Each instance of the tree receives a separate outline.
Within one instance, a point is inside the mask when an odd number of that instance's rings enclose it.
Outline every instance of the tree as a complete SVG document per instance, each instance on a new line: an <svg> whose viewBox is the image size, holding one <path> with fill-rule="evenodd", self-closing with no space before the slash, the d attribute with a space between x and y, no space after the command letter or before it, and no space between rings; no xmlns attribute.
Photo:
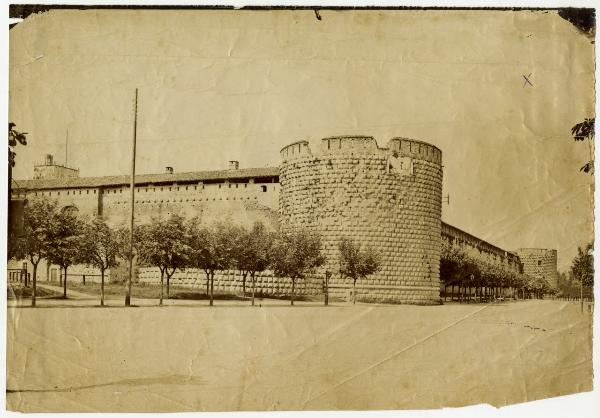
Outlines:
<svg viewBox="0 0 600 418"><path fill-rule="evenodd" d="M452 285L452 299L454 295L454 286L458 284L459 290L459 301L463 298L462 289L470 288L474 286L477 294L477 288L487 287L489 277L487 265L481 261L473 258L467 254L460 248L454 246L448 243L443 243L440 261L440 278L444 283L445 287Z"/></svg>
<svg viewBox="0 0 600 418"><path fill-rule="evenodd" d="M577 124L572 127L571 132L573 137L575 141L588 141L589 150L590 154L590 160L580 168L580 170L593 175L594 171L594 156L595 118L585 118L584 121Z"/></svg>
<svg viewBox="0 0 600 418"><path fill-rule="evenodd" d="M304 230L297 230L299 231L285 232L280 233L276 240L273 255L273 267L275 274L280 277L288 277L292 280L291 299L291 305L294 305L295 289L296 280L303 279L316 268L321 266L325 263L326 259L321 253L321 241L319 236L310 233Z"/></svg>
<svg viewBox="0 0 600 418"><path fill-rule="evenodd" d="M246 267L248 261L248 248L250 245L251 240L250 231L244 226L232 225L231 228L235 231L232 231L232 235L231 260L235 268L241 272L242 276L242 293L245 298L246 295L246 282L249 271Z"/></svg>
<svg viewBox="0 0 600 418"><path fill-rule="evenodd" d="M567 273L563 271L564 272L559 272L558 283L559 288L561 288L567 285L568 283Z"/></svg>
<svg viewBox="0 0 600 418"><path fill-rule="evenodd" d="M81 253L81 261L92 265L100 270L101 274L101 284L100 305L104 307L104 294L105 274L106 270L117 266L118 262L117 258L121 252L124 245L123 241L119 239L119 234L108 226L105 221L98 217L96 217L84 223L80 249Z"/></svg>
<svg viewBox="0 0 600 418"><path fill-rule="evenodd" d="M594 282L593 250L593 243L589 243L583 248L578 246L578 255L572 260L571 271L574 277L584 285L582 286L593 286Z"/></svg>
<svg viewBox="0 0 600 418"><path fill-rule="evenodd" d="M18 143L24 146L28 144L27 143L26 132L20 132L15 129L16 124L9 121L8 127L9 159L9 167L14 167L15 161L16 152L13 151L13 147L17 146Z"/></svg>
<svg viewBox="0 0 600 418"><path fill-rule="evenodd" d="M209 226L202 226L196 218L189 222L188 228L190 239L190 265L204 270L207 280L207 293L210 299L209 305L213 307L214 301L214 276L216 271L227 269L233 265L232 253L235 243L234 239L237 228L230 225L218 222Z"/></svg>
<svg viewBox="0 0 600 418"><path fill-rule="evenodd" d="M8 189L7 187L8 195L8 231L11 232L12 218L12 213L10 202L11 202L12 186L12 170L15 164L16 152L12 149L19 144L25 146L27 143L26 132L20 132L14 129L16 125L11 122L8 125Z"/></svg>
<svg viewBox="0 0 600 418"><path fill-rule="evenodd" d="M583 312L583 287L593 287L594 281L593 252L593 241L583 248L578 246L578 254L573 260L571 266L571 270L573 277L577 279L580 283L580 289L581 309Z"/></svg>
<svg viewBox="0 0 600 418"><path fill-rule="evenodd" d="M362 249L361 246L356 244L351 240L343 237L339 244L340 266L340 272L343 277L347 277L353 280L353 304L356 304L356 283L358 279L364 279L368 276L376 272L379 268L379 261L377 256L371 248Z"/></svg>
<svg viewBox="0 0 600 418"><path fill-rule="evenodd" d="M243 288L244 296L246 292L245 284L247 275L249 274L252 282L252 304L254 307L255 301L255 287L256 283L255 276L257 272L261 272L267 269L271 261L271 257L273 242L273 234L269 232L262 222L255 222L251 230L239 227L238 234L235 238L235 242L233 254L233 258L237 268L242 272L243 280Z"/></svg>
<svg viewBox="0 0 600 418"><path fill-rule="evenodd" d="M48 249L52 243L50 239L51 220L56 210L56 202L41 198L28 201L24 208L24 215L23 228L19 235L9 242L10 251L12 258L19 259L25 258L32 263L33 268L32 287L32 297L31 306L36 307L36 290L37 268L40 261L47 257Z"/></svg>
<svg viewBox="0 0 600 418"><path fill-rule="evenodd" d="M55 211L50 220L50 229L48 237L48 246L46 251L48 256L48 260L53 264L59 265L62 269L64 273L63 288L63 297L67 299L67 268L81 260L81 248L84 229L81 219L72 211L63 209Z"/></svg>
<svg viewBox="0 0 600 418"><path fill-rule="evenodd" d="M177 269L186 267L191 248L189 244L189 240L185 225L184 219L177 214L173 214L167 219L154 219L148 224L140 226L137 239L137 249L140 260L147 265L157 266L160 270L161 275L160 284L160 300L159 305L163 305L163 291L165 274L167 279L167 300L170 296L170 279Z"/></svg>
<svg viewBox="0 0 600 418"><path fill-rule="evenodd" d="M445 285L444 294L446 295L447 286L452 285L452 299L454 296L454 285L458 282L460 287L460 282L462 279L462 274L461 270L467 257L465 253L457 248L449 244L444 242L442 246L440 261L440 279Z"/></svg>

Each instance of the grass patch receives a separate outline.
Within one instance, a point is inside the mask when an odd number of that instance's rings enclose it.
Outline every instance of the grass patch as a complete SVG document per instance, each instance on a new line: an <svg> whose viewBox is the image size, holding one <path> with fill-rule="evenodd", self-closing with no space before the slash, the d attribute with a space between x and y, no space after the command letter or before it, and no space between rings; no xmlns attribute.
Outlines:
<svg viewBox="0 0 600 418"><path fill-rule="evenodd" d="M176 286L170 286L170 299L187 300L208 300L209 296L202 290ZM132 286L132 297L142 299L159 299L160 295L160 285L140 283L134 283ZM95 296L100 296L100 283L88 283L84 286L81 282L67 283L68 289L79 292ZM105 283L104 292L105 290L105 298L125 296L126 291L126 284L116 283ZM225 293L215 293L213 299L216 300L248 300L248 298L240 295ZM163 291L163 296L166 300L166 285Z"/></svg>
<svg viewBox="0 0 600 418"><path fill-rule="evenodd" d="M33 290L31 286L26 287L22 284L8 284L7 291L7 300L18 300L31 298ZM36 298L47 297L54 297L61 296L61 293L39 287L38 287L36 289Z"/></svg>
<svg viewBox="0 0 600 418"><path fill-rule="evenodd" d="M267 294L258 292L255 294L255 298L260 299L284 300L290 301L290 296L286 295L277 295ZM299 302L308 301L316 301L323 300L323 295L317 296L295 295L294 300ZM248 298L251 298L251 294L249 294Z"/></svg>
<svg viewBox="0 0 600 418"><path fill-rule="evenodd" d="M210 296L206 294L204 286L201 288L191 288L171 285L170 288L170 295L169 299L182 300L209 300ZM160 285L141 283L134 283L132 286L132 297L142 299L159 299L160 295ZM68 289L79 292L95 296L100 296L100 283L88 283L84 286L81 281L73 282L67 282ZM126 284L122 283L105 283L105 298L118 297L124 296L126 291ZM221 300L250 301L251 297L251 292L246 291L246 296L221 291L215 292L213 300ZM283 295L273 295L256 292L255 299L285 300L289 301L290 297ZM296 295L294 300L300 302L313 301L322 301L323 295L316 296ZM166 299L166 285L162 296Z"/></svg>

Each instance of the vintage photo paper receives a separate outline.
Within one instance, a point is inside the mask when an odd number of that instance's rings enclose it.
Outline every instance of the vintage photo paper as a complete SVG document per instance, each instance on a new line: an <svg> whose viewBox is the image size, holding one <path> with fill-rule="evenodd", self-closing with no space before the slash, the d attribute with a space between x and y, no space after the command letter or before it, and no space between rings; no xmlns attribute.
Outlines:
<svg viewBox="0 0 600 418"><path fill-rule="evenodd" d="M487 404L497 407L592 391L595 84L595 10L589 9L434 9L254 8L64 7L11 5L11 17L22 18L9 28L9 126L7 264L6 410L25 412L335 411L432 409Z"/></svg>

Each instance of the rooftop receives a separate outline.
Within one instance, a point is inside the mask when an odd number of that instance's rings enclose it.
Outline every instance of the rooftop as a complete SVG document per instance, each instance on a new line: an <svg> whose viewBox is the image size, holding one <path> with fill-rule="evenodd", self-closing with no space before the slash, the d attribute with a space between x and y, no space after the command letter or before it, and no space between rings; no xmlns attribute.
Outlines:
<svg viewBox="0 0 600 418"><path fill-rule="evenodd" d="M279 167L266 167L264 168L253 168L230 170L202 171L177 173L145 174L136 175L136 185L149 184L172 183L189 183L205 181L232 180L239 180L264 177L275 177L279 175ZM54 179L40 179L14 180L12 186L13 190L21 190L25 189L29 190L52 189L79 188L113 187L126 185L130 184L130 175L114 176L85 177Z"/></svg>
<svg viewBox="0 0 600 418"><path fill-rule="evenodd" d="M463 234L473 241L477 242L481 245L486 247L490 250L501 253L504 253L513 257L514 258L519 258L518 254L514 251L510 251L503 249L480 238L476 236L454 226L446 223L442 221L442 234L447 234L458 233Z"/></svg>

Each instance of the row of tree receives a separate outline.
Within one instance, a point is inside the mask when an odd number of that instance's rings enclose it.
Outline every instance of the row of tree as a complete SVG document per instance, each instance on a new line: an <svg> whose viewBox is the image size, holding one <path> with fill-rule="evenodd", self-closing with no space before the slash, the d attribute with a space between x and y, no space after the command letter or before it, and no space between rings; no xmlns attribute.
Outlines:
<svg viewBox="0 0 600 418"><path fill-rule="evenodd" d="M198 218L186 219L176 214L164 219L153 219L148 223L137 226L134 230L134 253L140 265L157 267L160 272L160 305L164 297L163 288L166 279L166 298L170 297L170 280L176 271L188 268L202 269L206 275L206 292L209 296L211 307L214 300L214 280L216 271L237 269L242 277L244 296L248 277L251 281L252 295L251 299L254 306L257 273L270 269L276 276L291 279L291 304L294 304L296 284L326 262L319 237L304 230L286 231L271 231L258 221L250 228L229 223L217 222L208 225L202 224ZM32 292L32 306L35 306L37 269L41 260L60 266L63 274L63 296L67 297L67 272L70 266L77 264L87 264L98 268L101 274L100 301L104 306L104 287L106 271L117 266L120 260L129 260L128 243L129 231L126 227L112 228L102 219L82 217L73 211L59 208L56 202L43 198L29 200L24 209L22 230L17 235L9 237L9 257L15 259L27 259L33 265ZM342 239L339 244L339 274L353 281L355 302L357 281L374 273L380 268L378 258L374 252L348 239Z"/></svg>
<svg viewBox="0 0 600 418"><path fill-rule="evenodd" d="M63 286L63 297L67 296L67 272L69 267L75 264L82 263L94 265L100 269L103 283L106 270L116 265L117 258L120 254L120 236L123 232L111 230L101 219L84 219L79 217L70 210L59 210L56 202L48 199L36 199L30 202L24 207L22 230L11 232L8 242L8 257L14 259L27 259L33 266L32 283L32 306L36 306L36 294L37 272L38 266L42 260L60 266L64 273ZM102 285L102 302L104 287Z"/></svg>
<svg viewBox="0 0 600 418"><path fill-rule="evenodd" d="M504 265L496 265L471 256L460 248L443 243L440 265L440 277L445 287L451 286L454 291L454 286L458 286L458 295L461 299L466 295L471 296L473 288L477 296L484 297L502 295L508 290L514 292L519 290L524 298L525 294L541 297L553 290L546 281L507 269Z"/></svg>
<svg viewBox="0 0 600 418"><path fill-rule="evenodd" d="M160 271L160 305L164 301L163 286L166 279L166 298L170 297L170 280L178 269L194 268L203 270L206 275L206 292L213 306L215 272L236 269L241 275L245 296L247 280L251 282L251 300L254 305L257 273L270 269L276 276L291 279L291 302L293 306L297 282L327 262L321 251L321 242L318 236L302 231L281 232L269 230L259 221L250 228L223 222L204 225L196 218L188 219L173 215L165 219L154 219L148 223L140 225L134 230L134 251L140 265L157 267ZM71 211L59 208L55 201L41 198L28 201L23 214L23 227L18 236L9 236L9 258L26 259L33 265L32 294L32 307L36 302L36 283L38 264L44 259L50 263L60 266L63 273L63 296L67 297L67 271L73 264L87 264L98 268L101 274L100 301L104 305L104 287L106 271L117 266L121 260L128 260L128 228L112 228L100 218L84 218ZM440 276L445 288L458 286L460 297L473 294L487 297L490 291L495 295L509 289L538 297L555 292L546 281L513 271L472 257L459 248L447 244L443 246L440 265ZM348 239L342 239L339 244L339 275L353 281L353 296L356 301L356 282L373 274L379 269L379 260L374 252ZM591 289L593 282L593 266L592 243L580 249L571 266L571 275L579 284L580 296L584 288Z"/></svg>
<svg viewBox="0 0 600 418"><path fill-rule="evenodd" d="M578 255L573 259L569 273L570 280L560 279L558 289L553 288L548 282L540 278L506 269L504 265L493 265L485 261L471 256L461 249L445 243L442 249L440 268L440 277L445 287L451 286L453 291L456 285L459 290L458 295L460 299L466 294L471 295L471 290L475 288L475 295L479 294L483 291L491 290L493 294L502 293L507 289L514 291L520 291L523 297L530 295L540 298L547 294L555 295L559 297L572 297L581 298L584 294L591 295L594 281L593 256L593 242L582 248L578 248Z"/></svg>
<svg viewBox="0 0 600 418"><path fill-rule="evenodd" d="M589 242L585 247L578 247L578 254L573 259L569 270L568 275L564 273L559 276L558 291L556 295L560 299L580 300L581 304L581 309L583 312L583 303L584 299L593 300L594 273L593 258L593 242Z"/></svg>

